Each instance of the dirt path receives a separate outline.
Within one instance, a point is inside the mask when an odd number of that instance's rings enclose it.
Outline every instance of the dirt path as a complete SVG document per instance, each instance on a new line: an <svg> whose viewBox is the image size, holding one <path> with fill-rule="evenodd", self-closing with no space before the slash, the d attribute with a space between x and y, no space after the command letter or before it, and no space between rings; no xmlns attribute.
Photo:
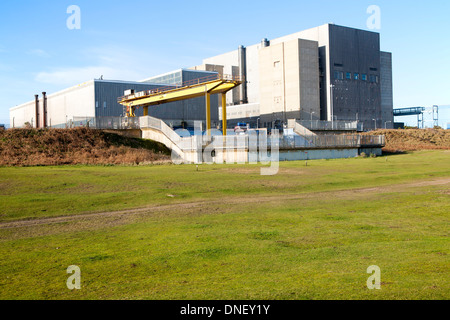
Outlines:
<svg viewBox="0 0 450 320"><path fill-rule="evenodd" d="M337 191L315 192L299 194L277 195L261 195L249 197L245 195L238 197L221 198L220 200L206 200L184 203L148 207L111 212L89 213L66 216L54 217L49 217L37 219L13 221L0 223L0 229L6 229L63 223L77 221L84 221L92 219L118 217L142 214L147 214L159 212L178 212L198 208L210 206L227 204L232 205L247 203L262 203L278 201L309 199L313 197L317 198L324 197L343 197L358 194L363 194L383 192L396 192L401 191L407 188L445 185L450 184L450 177L445 178L401 184L391 185L380 187L341 190Z"/></svg>

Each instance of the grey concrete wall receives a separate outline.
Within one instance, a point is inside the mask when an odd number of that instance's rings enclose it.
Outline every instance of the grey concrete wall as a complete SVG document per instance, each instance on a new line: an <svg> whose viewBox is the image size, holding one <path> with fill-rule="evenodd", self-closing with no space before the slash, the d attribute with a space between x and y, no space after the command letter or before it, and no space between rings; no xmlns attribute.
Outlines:
<svg viewBox="0 0 450 320"><path fill-rule="evenodd" d="M260 78L260 95L261 103L260 114L264 118L265 122L270 121L279 120L286 121L286 115L299 120L310 119L312 114L314 120L318 120L320 116L319 65L319 56L318 45L316 41L312 41L299 39L296 39L269 46L259 50Z"/></svg>
<svg viewBox="0 0 450 320"><path fill-rule="evenodd" d="M286 151L280 150L280 161L291 161L310 160L331 159L350 158L354 158L358 156L358 149L357 148L353 149L335 149L313 150L298 150Z"/></svg>

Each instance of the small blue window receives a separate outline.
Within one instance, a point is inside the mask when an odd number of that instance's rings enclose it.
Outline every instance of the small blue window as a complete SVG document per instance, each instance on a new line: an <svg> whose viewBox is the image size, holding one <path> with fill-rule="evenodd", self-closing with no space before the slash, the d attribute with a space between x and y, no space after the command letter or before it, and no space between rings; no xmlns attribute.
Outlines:
<svg viewBox="0 0 450 320"><path fill-rule="evenodd" d="M334 78L337 80L343 80L343 72L341 71L335 71L334 74Z"/></svg>
<svg viewBox="0 0 450 320"><path fill-rule="evenodd" d="M362 79L363 81L367 81L367 74L362 74Z"/></svg>
<svg viewBox="0 0 450 320"><path fill-rule="evenodd" d="M352 74L349 72L346 73L346 78L347 80L351 80L352 78Z"/></svg>
<svg viewBox="0 0 450 320"><path fill-rule="evenodd" d="M359 80L359 73L354 73L354 80Z"/></svg>

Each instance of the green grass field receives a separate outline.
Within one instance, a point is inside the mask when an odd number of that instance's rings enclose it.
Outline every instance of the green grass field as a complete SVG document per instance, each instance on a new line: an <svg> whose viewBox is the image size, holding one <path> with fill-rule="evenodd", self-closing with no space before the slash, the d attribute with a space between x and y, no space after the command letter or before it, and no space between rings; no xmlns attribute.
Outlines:
<svg viewBox="0 0 450 320"><path fill-rule="evenodd" d="M0 299L284 299L450 299L449 221L450 215L450 151L426 151L388 157L314 161L281 163L279 175L261 177L259 165L203 165L198 168L190 165L130 166L88 166L0 168ZM66 268L74 264L81 268L81 290L69 291L66 286ZM382 290L368 290L366 269L373 264L381 268Z"/></svg>

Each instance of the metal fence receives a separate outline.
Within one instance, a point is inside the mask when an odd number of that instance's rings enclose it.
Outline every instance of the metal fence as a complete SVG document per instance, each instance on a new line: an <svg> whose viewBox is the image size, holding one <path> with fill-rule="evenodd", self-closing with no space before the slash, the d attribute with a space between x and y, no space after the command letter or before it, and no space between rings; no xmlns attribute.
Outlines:
<svg viewBox="0 0 450 320"><path fill-rule="evenodd" d="M194 136L190 136L188 131L178 132L181 134L185 132L186 136L181 136L167 125L164 121L155 118L149 117L141 117L140 128L151 128L159 131L163 134L182 150L197 150L201 147L212 145L217 148L247 149L250 147L266 147L271 148L274 140L280 149L316 149L339 148L379 147L385 146L385 136L340 135L298 136L299 135L285 136L280 135L279 139L273 140L270 135L268 136L266 131L251 131L244 135L234 135L228 136L216 135L210 136L204 135Z"/></svg>
<svg viewBox="0 0 450 320"><path fill-rule="evenodd" d="M98 129L113 129L117 130L134 129L139 129L140 127L139 118L119 117L73 117L73 120L69 120L67 124L63 125L69 128L82 127L86 127Z"/></svg>
<svg viewBox="0 0 450 320"><path fill-rule="evenodd" d="M362 123L355 121L323 121L315 120L311 121L305 120L301 120L296 122L310 130L315 131L362 131Z"/></svg>

